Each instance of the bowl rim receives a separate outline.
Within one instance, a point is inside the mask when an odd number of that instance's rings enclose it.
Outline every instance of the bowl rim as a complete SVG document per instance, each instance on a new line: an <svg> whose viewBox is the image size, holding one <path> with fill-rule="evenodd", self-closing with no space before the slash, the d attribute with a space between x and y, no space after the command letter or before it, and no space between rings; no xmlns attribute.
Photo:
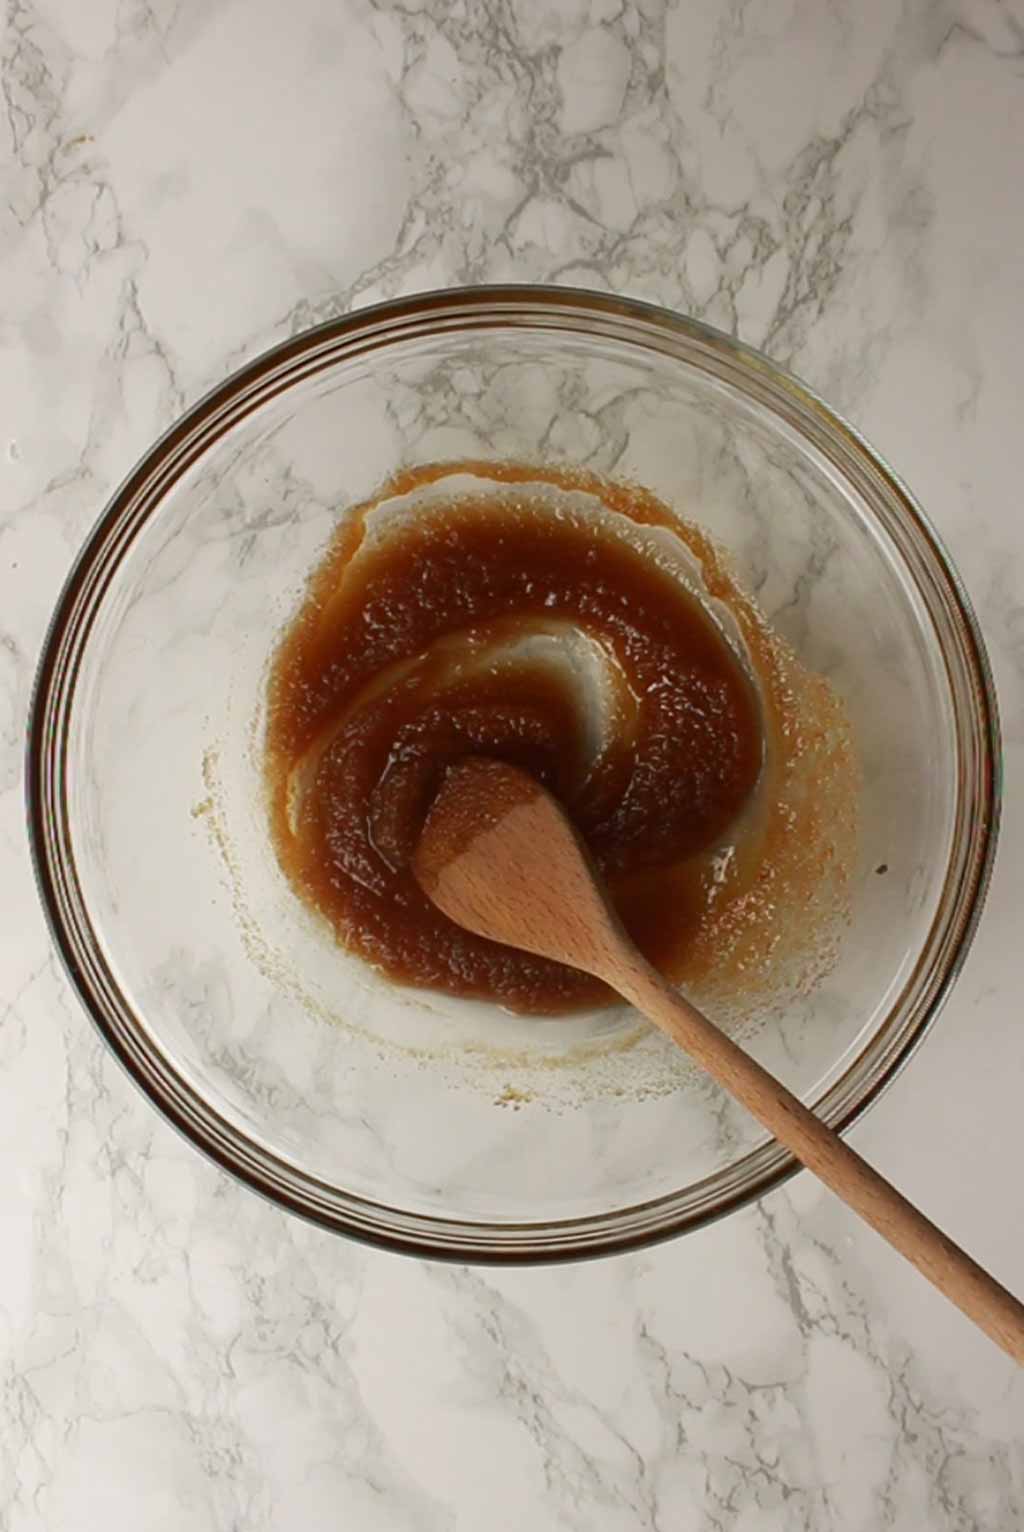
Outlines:
<svg viewBox="0 0 1024 1532"><path fill-rule="evenodd" d="M502 1265L578 1260L641 1248L702 1226L772 1191L801 1167L773 1138L704 1181L631 1208L567 1219L497 1223L410 1212L340 1190L279 1158L227 1120L174 1071L137 1020L107 966L76 883L65 792L67 731L77 675L95 615L120 557L178 476L239 419L311 372L349 356L417 335L527 327L616 338L691 363L696 359L787 419L888 509L890 536L919 593L922 579L950 629L940 647L953 697L955 724L969 727L965 739L957 735L961 854L954 880L949 873L924 949L938 931L942 940L913 1015L883 1049L867 1081L843 1094L853 1071L893 1019L892 1007L841 1077L813 1106L841 1133L880 1099L934 1024L969 951L989 885L998 837L1001 802L1001 747L996 693L980 626L952 558L920 505L900 478L859 432L803 382L750 346L700 321L647 301L581 288L523 283L445 288L385 301L325 321L260 353L201 397L147 450L112 495L67 574L43 643L30 706L26 768L26 813L36 884L52 937L72 986L107 1046L165 1119L219 1166L273 1202L327 1229L388 1250L441 1260ZM921 957L900 996L919 975Z"/></svg>

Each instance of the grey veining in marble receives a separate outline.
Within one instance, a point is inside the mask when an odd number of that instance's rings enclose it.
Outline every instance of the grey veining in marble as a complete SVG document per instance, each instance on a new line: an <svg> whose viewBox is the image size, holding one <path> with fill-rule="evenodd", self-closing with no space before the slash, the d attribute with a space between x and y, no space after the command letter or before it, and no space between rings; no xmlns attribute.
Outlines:
<svg viewBox="0 0 1024 1532"><path fill-rule="evenodd" d="M1024 530L1018 509L1024 247L1024 13L1019 0L785 0L759 7L740 0L453 0L291 0L9 0L3 32L0 129L0 888L0 1528L403 1531L717 1528L722 1532L1009 1532L1024 1525L1024 1383L1006 1360L808 1178L704 1233L649 1253L585 1267L500 1273L434 1268L361 1250L297 1224L228 1181L167 1129L99 1047L53 958L35 898L24 834L21 765L32 670L53 601L78 545L120 476L181 409L241 361L311 322L378 298L461 281L549 279L628 292L681 307L768 349L847 411L909 480L950 546L979 608L1000 691L1008 754L1002 850L981 935L942 1021L912 1066L854 1135L859 1147L1011 1286L1024 1288L1020 899L1024 896Z"/></svg>

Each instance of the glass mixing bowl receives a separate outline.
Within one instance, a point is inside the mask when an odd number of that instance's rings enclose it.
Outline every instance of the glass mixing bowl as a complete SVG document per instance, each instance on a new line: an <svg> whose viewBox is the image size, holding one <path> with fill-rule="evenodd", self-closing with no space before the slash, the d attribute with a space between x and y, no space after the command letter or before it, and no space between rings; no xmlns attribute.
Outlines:
<svg viewBox="0 0 1024 1532"><path fill-rule="evenodd" d="M165 1115L216 1162L290 1210L365 1241L433 1257L498 1261L570 1258L616 1251L693 1228L779 1185L795 1161L655 1033L622 1009L569 1020L510 1018L496 1008L395 988L336 947L284 881L269 846L260 790L260 729L267 660L340 516L401 467L461 458L581 465L642 484L719 537L772 623L845 697L863 766L862 842L850 923L831 977L749 1035L749 1049L839 1130L878 1098L933 1021L965 956L986 884L996 839L998 734L991 680L976 622L949 559L910 494L856 433L801 384L731 338L670 312L612 296L558 288L492 287L427 294L367 309L294 338L246 367L202 400L151 449L104 511L61 596L39 670L30 741L29 808L39 884L57 945L86 1008L129 1073Z"/></svg>

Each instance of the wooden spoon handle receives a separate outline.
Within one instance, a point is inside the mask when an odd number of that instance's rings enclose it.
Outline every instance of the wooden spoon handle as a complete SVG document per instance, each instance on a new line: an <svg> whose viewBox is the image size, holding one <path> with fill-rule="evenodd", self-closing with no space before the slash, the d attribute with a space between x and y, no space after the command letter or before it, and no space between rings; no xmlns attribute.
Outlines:
<svg viewBox="0 0 1024 1532"><path fill-rule="evenodd" d="M1019 1364L1024 1365L1024 1306L904 1197L795 1096L650 969L629 952L610 981L738 1100L784 1145L956 1305L959 1309Z"/></svg>

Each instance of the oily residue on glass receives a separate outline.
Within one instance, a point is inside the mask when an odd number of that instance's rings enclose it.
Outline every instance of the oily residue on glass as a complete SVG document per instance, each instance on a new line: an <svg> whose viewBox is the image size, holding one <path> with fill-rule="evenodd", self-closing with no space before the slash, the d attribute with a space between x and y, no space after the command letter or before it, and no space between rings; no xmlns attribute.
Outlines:
<svg viewBox="0 0 1024 1532"><path fill-rule="evenodd" d="M850 753L837 703L824 683L801 672L733 583L717 550L646 492L581 473L467 463L431 466L401 476L348 518L311 580L301 608L278 646L269 681L266 766L274 848L295 891L327 920L341 943L398 982L488 999L522 1012L552 1014L609 1000L600 983L553 962L490 943L453 924L432 905L414 881L411 860L426 813L447 766L468 755L496 756L528 771L559 797L585 840L629 932L652 962L672 978L687 983L716 965L738 978L769 957L779 937L765 927L766 908L788 876L783 849L796 804L785 791L800 757L817 747L821 769ZM820 878L836 860L837 841L806 803L809 843L789 871L801 881L804 914L814 906L813 862ZM791 704L798 691L815 716L794 721ZM697 577L681 579L673 542ZM384 507L404 504L411 510L376 522Z"/></svg>

